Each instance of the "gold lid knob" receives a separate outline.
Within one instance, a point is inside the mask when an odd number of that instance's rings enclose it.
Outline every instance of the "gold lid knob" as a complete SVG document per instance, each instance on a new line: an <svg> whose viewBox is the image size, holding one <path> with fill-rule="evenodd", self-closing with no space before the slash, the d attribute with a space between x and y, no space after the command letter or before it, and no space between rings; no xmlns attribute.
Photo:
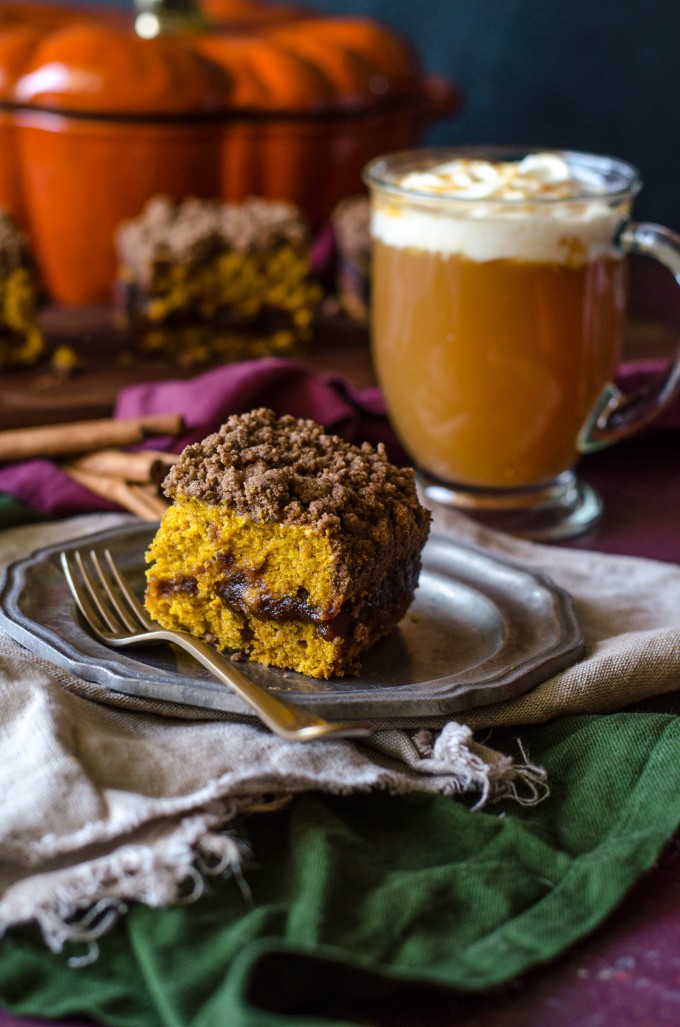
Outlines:
<svg viewBox="0 0 680 1027"><path fill-rule="evenodd" d="M133 0L136 13L134 26L136 34L143 38L153 38L161 34L182 31L198 31L205 30L208 26L208 21L197 6L195 0Z"/></svg>

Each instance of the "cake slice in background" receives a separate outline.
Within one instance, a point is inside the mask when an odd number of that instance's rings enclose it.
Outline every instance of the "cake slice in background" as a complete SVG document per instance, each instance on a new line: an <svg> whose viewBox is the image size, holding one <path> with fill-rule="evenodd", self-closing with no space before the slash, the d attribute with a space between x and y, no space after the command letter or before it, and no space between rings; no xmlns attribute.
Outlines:
<svg viewBox="0 0 680 1027"><path fill-rule="evenodd" d="M191 198L177 204L165 197L153 197L138 216L120 225L116 239L119 262L117 301L118 320L132 332L140 349L192 365L215 359L232 360L271 354L289 354L311 338L313 315L322 297L321 285L311 276L309 227L298 208L286 202L254 197L237 204Z"/></svg>
<svg viewBox="0 0 680 1027"><path fill-rule="evenodd" d="M7 213L0 209L0 369L17 367L34 364L46 352L43 335L38 322L41 294L37 270L28 242Z"/></svg>
<svg viewBox="0 0 680 1027"><path fill-rule="evenodd" d="M421 568L421 554L429 530L430 514L418 501L413 471L390 464L382 446L353 445L326 433L316 422L277 415L263 408L230 418L218 432L186 448L164 482L165 493L172 501L148 552L146 606L151 616L166 628L181 628L265 665L292 669L318 679L358 673L360 656L396 626L411 604Z"/></svg>
<svg viewBox="0 0 680 1027"><path fill-rule="evenodd" d="M340 201L332 211L330 219L335 239L336 257L335 285L339 305L349 317L362 324L368 324L370 308L370 275L371 253L370 218L370 200L367 195L357 194Z"/></svg>

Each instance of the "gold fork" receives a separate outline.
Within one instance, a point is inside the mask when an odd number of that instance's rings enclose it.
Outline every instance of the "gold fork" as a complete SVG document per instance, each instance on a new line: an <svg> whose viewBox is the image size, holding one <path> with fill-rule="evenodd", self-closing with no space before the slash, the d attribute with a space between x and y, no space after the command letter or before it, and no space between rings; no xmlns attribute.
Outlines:
<svg viewBox="0 0 680 1027"><path fill-rule="evenodd" d="M91 631L107 645L117 648L146 645L161 642L174 643L189 653L222 682L230 687L271 730L288 741L308 741L330 737L347 737L366 736L370 731L369 725L359 722L329 722L309 711L274 695L242 673L234 664L221 656L206 643L181 630L166 630L151 619L116 564L109 550L103 550L104 564L95 549L89 551L89 567L81 551L62 551L60 557L62 568L76 604Z"/></svg>

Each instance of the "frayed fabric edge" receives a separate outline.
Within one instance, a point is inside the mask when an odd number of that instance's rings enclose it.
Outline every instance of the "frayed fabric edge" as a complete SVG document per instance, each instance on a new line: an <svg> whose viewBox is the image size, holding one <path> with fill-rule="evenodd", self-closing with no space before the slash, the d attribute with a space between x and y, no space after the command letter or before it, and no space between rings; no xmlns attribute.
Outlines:
<svg viewBox="0 0 680 1027"><path fill-rule="evenodd" d="M70 956L66 962L73 967L87 966L98 958L98 941L123 917L132 901L154 908L175 906L196 901L204 894L209 877L232 875L248 901L248 886L241 874L247 847L228 830L237 815L273 811L288 803L298 788L292 787L285 795L255 794L235 800L212 801L209 806L170 820L150 841L120 845L113 852L73 866L57 867L37 875L39 887L27 886L27 879L10 888L11 897L0 900L0 937L12 927L29 922L36 923L49 950L61 954L67 945L84 946L84 953ZM474 792L480 796L472 811L507 798L523 806L533 806L549 795L546 771L530 762L518 739L523 764L474 740L470 727L451 722L440 731L381 731L373 735L371 748L418 771L419 786L384 766L371 780L353 784L352 792L385 788L397 795L417 791L451 796ZM322 791L343 795L343 788L326 783Z"/></svg>
<svg viewBox="0 0 680 1027"><path fill-rule="evenodd" d="M176 823L166 836L149 843L123 845L111 853L88 862L49 871L50 888L31 887L27 894L14 895L10 916L0 901L0 938L12 927L28 923L36 924L48 949L59 955L69 946L80 946L85 951L68 957L67 964L75 968L91 965L99 956L99 941L127 912L130 903L139 902L153 908L190 904L201 898L211 877L232 875L247 897L248 889L240 877L247 850L245 844L228 831L228 824L236 814L232 806L228 815L220 818L213 812L195 815ZM265 800L253 799L252 812L260 812ZM248 813L252 808L249 803L240 806L238 813Z"/></svg>
<svg viewBox="0 0 680 1027"><path fill-rule="evenodd" d="M410 734L403 732L398 735L384 731L373 740L384 754L398 758L425 777L437 778L437 788L421 790L436 791L443 795L479 794L479 799L471 808L476 811L491 803L509 799L521 806L535 806L550 795L547 772L529 760L520 740L516 739L522 762L488 747L474 739L473 730L466 725L451 720L439 730L421 729Z"/></svg>

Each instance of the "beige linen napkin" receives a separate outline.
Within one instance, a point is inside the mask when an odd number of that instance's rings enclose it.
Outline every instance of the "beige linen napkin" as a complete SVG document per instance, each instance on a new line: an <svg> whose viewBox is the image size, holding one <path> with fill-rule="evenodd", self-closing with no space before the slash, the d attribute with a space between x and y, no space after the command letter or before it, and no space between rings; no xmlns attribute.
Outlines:
<svg viewBox="0 0 680 1027"><path fill-rule="evenodd" d="M491 531L454 512L438 511L434 517L433 531L448 532L461 541L486 548L521 565L543 571L571 595L584 630L586 651L582 660L518 698L468 712L459 718L475 729L485 727L537 723L568 714L602 713L622 709L636 702L680 689L680 567L674 564L533 543Z"/></svg>
<svg viewBox="0 0 680 1027"><path fill-rule="evenodd" d="M508 795L524 803L536 802L546 790L543 771L487 748L472 737L471 727L535 722L568 712L610 710L680 686L680 567L539 546L484 531L461 517L436 515L434 531L453 531L458 540L485 546L515 562L541 569L572 593L585 630L588 649L584 661L517 699L476 711L430 730L380 730L367 744L338 740L303 745L281 741L259 726L151 701L114 695L36 657L0 632L0 933L15 924L35 919L53 950L73 940L93 943L132 899L159 907L200 893L206 875L240 868L244 852L232 828L239 812L253 813L298 791L314 789L342 794L379 788L391 792L470 793L478 803ZM41 547L130 520L116 515L97 515L0 533L0 567Z"/></svg>

